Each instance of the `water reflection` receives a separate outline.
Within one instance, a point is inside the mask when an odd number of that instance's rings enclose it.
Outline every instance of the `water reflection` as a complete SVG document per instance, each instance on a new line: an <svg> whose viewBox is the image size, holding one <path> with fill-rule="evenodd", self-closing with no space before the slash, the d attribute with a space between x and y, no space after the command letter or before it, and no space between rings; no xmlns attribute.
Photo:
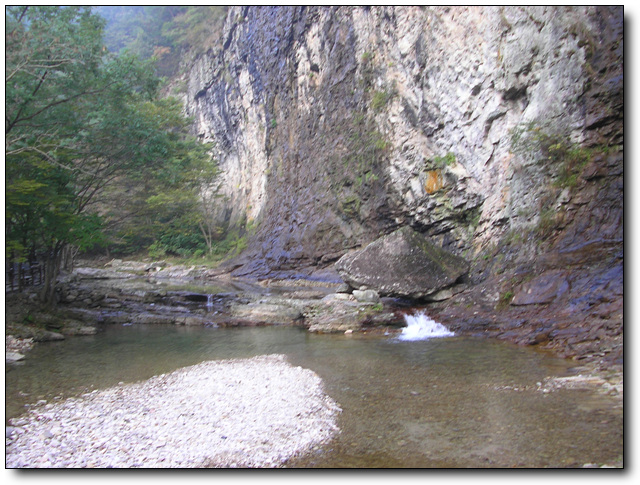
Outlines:
<svg viewBox="0 0 640 485"><path fill-rule="evenodd" d="M38 345L26 361L6 372L6 417L24 412L24 404L73 395L90 390L143 379L206 360L250 357L261 354L286 353L291 363L312 369L324 379L327 392L343 407L340 422L342 433L329 445L289 464L294 467L447 467L574 466L589 462L600 463L615 460L622 455L622 416L609 402L584 391L562 391L546 394L536 391L536 384L547 376L565 374L569 363L538 352L497 342L459 337L403 342L393 338L310 334L299 328L281 327L227 329L138 325L109 327L101 334Z"/></svg>

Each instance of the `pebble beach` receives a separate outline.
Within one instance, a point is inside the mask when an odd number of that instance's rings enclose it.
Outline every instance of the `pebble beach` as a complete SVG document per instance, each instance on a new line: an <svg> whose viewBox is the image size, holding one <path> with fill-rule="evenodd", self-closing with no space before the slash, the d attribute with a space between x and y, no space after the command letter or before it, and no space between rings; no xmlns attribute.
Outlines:
<svg viewBox="0 0 640 485"><path fill-rule="evenodd" d="M146 380L96 391L55 403L41 403L22 416L12 420L6 430L6 468L269 468L280 467L289 459L329 441L339 431L336 422L341 407L324 393L322 380L313 371L290 365L284 355L269 355L252 358L205 362Z"/></svg>

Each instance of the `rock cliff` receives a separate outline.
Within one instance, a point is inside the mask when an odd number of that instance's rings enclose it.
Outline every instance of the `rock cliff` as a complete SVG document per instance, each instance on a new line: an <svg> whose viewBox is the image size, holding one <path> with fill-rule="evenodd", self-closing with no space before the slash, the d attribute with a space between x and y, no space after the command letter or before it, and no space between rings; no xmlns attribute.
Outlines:
<svg viewBox="0 0 640 485"><path fill-rule="evenodd" d="M477 278L485 280L493 264L530 264L541 255L555 262L585 244L610 258L612 245L622 249L623 113L623 11L621 7L475 7L234 7L229 10L221 45L200 56L186 75L186 105L201 139L215 142L217 158L224 173L222 189L226 199L217 207L220 223L252 227L245 256L235 262L234 275L265 276L307 274L330 265L350 249L362 246L407 224L441 246L475 263Z"/></svg>

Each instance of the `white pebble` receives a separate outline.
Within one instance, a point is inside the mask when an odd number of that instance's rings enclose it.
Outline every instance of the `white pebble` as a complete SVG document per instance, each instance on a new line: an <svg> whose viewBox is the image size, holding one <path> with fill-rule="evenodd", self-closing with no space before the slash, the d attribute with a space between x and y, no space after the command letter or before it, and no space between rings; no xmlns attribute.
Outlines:
<svg viewBox="0 0 640 485"><path fill-rule="evenodd" d="M338 432L336 417L340 410L337 404L324 393L321 379L312 371L288 364L284 355L270 355L249 359L205 362L135 384L120 384L116 387L86 394L80 398L57 402L46 406L46 419L42 407L35 407L23 417L11 421L11 425L22 431L12 434L12 444L6 455L6 468L37 467L78 468L83 467L149 468L226 467L276 467L295 455L327 442Z"/></svg>

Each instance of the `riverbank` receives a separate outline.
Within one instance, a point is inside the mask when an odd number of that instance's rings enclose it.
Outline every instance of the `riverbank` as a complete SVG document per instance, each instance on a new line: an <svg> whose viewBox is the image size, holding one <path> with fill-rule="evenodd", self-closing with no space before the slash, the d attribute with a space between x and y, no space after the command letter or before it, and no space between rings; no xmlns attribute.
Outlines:
<svg viewBox="0 0 640 485"><path fill-rule="evenodd" d="M271 280L252 283L225 278L182 276L181 281L149 275L141 279L136 275L122 271L114 279L104 278L105 272L79 270L77 279L66 281L62 295L67 301L69 295L77 296L60 305L56 319L40 321L41 315L32 309L29 318L17 311L25 306L12 307L9 313L16 327L44 338L36 332L43 331L71 336L80 323L102 332L112 325L127 326L139 323L171 323L175 326L197 326L278 325L306 327L312 333L311 325L347 335L335 337L338 341L368 339L364 334L399 331L402 323L389 327L391 316L417 310L409 306L391 311L395 303L385 298L375 302L358 301L353 292L346 291L338 285L325 285L311 281ZM576 366L566 378L539 377L539 381L504 389L508 394L529 393L552 397L562 388L577 388L605 393L607 403L621 408L623 404L623 383L622 366L609 358L602 365L593 353L573 359ZM483 299L478 288L471 306L456 298L445 304L429 306L429 314L460 335L481 335L489 340L494 338L507 340L508 312L499 313ZM21 445L25 449L40 446L32 458L38 461L37 467L141 466L139 460L167 460L166 435L156 434L149 437L130 432L129 442L136 444L135 460L130 463L118 457L118 465L109 465L93 460L71 462L67 456L69 447L61 447L56 441L59 430L39 428L40 433L30 445ZM244 451L234 453L222 451L211 459L201 457L178 464L161 464L154 467L225 467L244 466L267 467L290 466L296 459L255 462L241 461L243 455L276 444L263 442L259 431L239 425ZM119 437L123 432L110 441L98 438L103 431L94 429L90 423L95 419L83 406L73 406L66 417L59 413L54 416L62 422L78 423L77 435L91 437L101 445L97 456L113 454L111 441L126 449ZM8 445L13 446L25 424L32 414L27 414L10 423ZM118 408L135 417L141 411L104 399L112 421L119 418ZM244 415L246 405L241 401L232 403L232 410L222 421ZM248 417L254 426L263 430L269 427L269 420ZM163 420L177 420L171 413L150 424L152 430L163 427ZM54 404L41 402L34 407L41 413L50 413ZM201 423L215 433L219 424L205 420ZM591 460L595 463L619 467L623 462ZM523 337L532 330L525 325L515 326ZM313 444L299 451L304 457L318 445ZM158 407L171 410L173 404L165 399ZM458 296L471 300L474 291L470 289ZM171 445L189 450L184 441L175 441ZM234 393L232 382L226 384L225 392ZM191 399L189 393L174 400L181 406L180 399ZM83 400L110 390L83 395ZM203 446L217 447L223 440L208 444ZM572 467L587 462L574 459ZM117 381L120 377L105 386L96 386L101 390ZM287 388L281 388L278 394L288 394ZM332 396L346 406L343 397ZM178 432L189 435L192 430L183 429ZM109 428L109 424L99 420L100 426ZM127 386L122 392L128 395L131 391ZM266 375L272 374L267 362ZM167 267L173 278L176 271ZM253 382L261 389L262 381ZM282 352L270 349L263 353ZM316 368L299 362L303 367ZM211 397L213 403L219 397Z"/></svg>
<svg viewBox="0 0 640 485"><path fill-rule="evenodd" d="M206 362L152 378L145 381L93 392L58 403L42 403L23 416L12 421L12 427L7 428L6 468L192 468L279 467L287 460L330 440L337 432L336 417L340 411L339 405L324 393L321 379L312 371L290 365L282 355L267 355L253 358Z"/></svg>
<svg viewBox="0 0 640 485"><path fill-rule="evenodd" d="M6 362L20 360L34 343L99 332L102 325L162 324L228 327L233 326L289 325L301 326L311 332L328 333L394 334L404 326L404 313L419 310L408 303L378 298L363 298L330 278L325 281L311 279L251 281L235 279L220 269L171 265L164 262L136 262L113 260L108 262L84 261L73 273L63 277L60 286L60 305L52 312L37 311L34 294L8 294L6 300ZM618 278L619 272L614 265L613 270L581 274L577 272L570 278L564 273L554 273L551 286L544 278L523 279L522 294L526 294L530 304L509 304L497 290L509 284L516 290L510 298L518 299L517 283L501 274L488 278L480 284L467 286L446 301L432 303L422 308L430 316L457 334L509 341L519 345L534 346L575 361L585 375L598 377L584 382L607 383L621 391L623 378L623 292ZM539 294L565 284L571 289L559 294L553 302L547 304Z"/></svg>

